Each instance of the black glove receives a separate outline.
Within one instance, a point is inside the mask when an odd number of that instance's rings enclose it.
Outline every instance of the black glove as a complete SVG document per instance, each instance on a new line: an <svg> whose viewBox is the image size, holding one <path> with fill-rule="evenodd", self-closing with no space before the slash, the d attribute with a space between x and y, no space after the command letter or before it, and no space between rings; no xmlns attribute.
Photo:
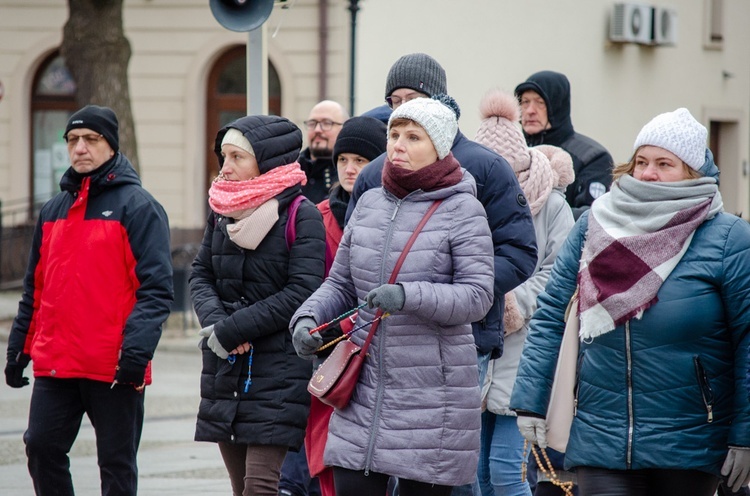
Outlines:
<svg viewBox="0 0 750 496"><path fill-rule="evenodd" d="M29 378L22 375L24 370L30 361L30 356L21 352L17 354L14 360L9 359L6 365L5 371L6 381L7 385L14 388L20 388L29 385Z"/></svg>
<svg viewBox="0 0 750 496"><path fill-rule="evenodd" d="M113 386L116 384L126 384L133 385L137 391L141 391L145 385L145 371L146 367L127 362L121 361L116 370Z"/></svg>
<svg viewBox="0 0 750 496"><path fill-rule="evenodd" d="M392 313L403 308L405 301L405 293L403 287L399 284L385 284L369 292L366 296L366 300L369 308L380 307L384 313Z"/></svg>

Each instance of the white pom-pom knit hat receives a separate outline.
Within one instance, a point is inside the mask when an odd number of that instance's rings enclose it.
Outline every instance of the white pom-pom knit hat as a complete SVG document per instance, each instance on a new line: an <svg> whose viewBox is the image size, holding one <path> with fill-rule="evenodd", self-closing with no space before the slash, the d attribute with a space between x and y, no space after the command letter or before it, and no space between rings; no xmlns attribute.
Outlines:
<svg viewBox="0 0 750 496"><path fill-rule="evenodd" d="M397 119L402 118L412 120L421 126L428 134L437 152L439 159L443 159L449 154L458 130L457 117L455 111L436 99L428 98L417 98L404 103L392 112L389 120L388 131L390 132L391 124Z"/></svg>

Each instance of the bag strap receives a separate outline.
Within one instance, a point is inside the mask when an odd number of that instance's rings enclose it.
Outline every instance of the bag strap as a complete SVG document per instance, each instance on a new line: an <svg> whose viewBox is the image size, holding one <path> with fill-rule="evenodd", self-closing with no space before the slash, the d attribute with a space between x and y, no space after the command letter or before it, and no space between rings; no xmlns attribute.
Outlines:
<svg viewBox="0 0 750 496"><path fill-rule="evenodd" d="M394 283L408 253L415 242L417 237L429 219L441 204L443 199L434 201L427 211L420 222L416 227L406 244L397 261L388 282L390 284ZM375 332L380 322L383 313L382 309L378 309L367 337L361 348L361 355L365 354L373 338Z"/></svg>
<svg viewBox="0 0 750 496"><path fill-rule="evenodd" d="M288 217L285 232L285 236L287 251L290 251L293 244L296 238L296 217L298 208L300 204L305 198L303 195L299 195L293 199L289 205L288 210Z"/></svg>

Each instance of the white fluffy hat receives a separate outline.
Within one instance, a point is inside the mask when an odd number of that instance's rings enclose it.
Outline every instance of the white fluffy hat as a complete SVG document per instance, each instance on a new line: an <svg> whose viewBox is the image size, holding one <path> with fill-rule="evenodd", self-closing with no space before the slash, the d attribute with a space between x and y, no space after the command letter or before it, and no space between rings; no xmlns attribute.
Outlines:
<svg viewBox="0 0 750 496"><path fill-rule="evenodd" d="M457 118L455 111L437 99L429 98L416 98L401 105L391 113L388 128L389 133L393 120L401 118L412 120L421 126L428 134L441 160L449 154L458 129Z"/></svg>
<svg viewBox="0 0 750 496"><path fill-rule="evenodd" d="M237 129L233 128L229 128L223 138L221 145L230 144L238 147L246 151L252 155L255 156L254 150L248 139L244 136L242 132Z"/></svg>
<svg viewBox="0 0 750 496"><path fill-rule="evenodd" d="M634 151L641 146L648 145L660 147L674 154L690 167L697 171L704 165L706 151L707 129L694 118L686 108L679 108L674 111L661 114L655 117L641 129L634 143Z"/></svg>

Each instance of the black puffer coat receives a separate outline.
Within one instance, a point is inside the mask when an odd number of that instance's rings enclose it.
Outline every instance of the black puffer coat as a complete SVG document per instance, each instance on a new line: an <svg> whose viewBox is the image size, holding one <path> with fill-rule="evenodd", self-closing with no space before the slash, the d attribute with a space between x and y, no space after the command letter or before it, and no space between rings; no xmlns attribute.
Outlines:
<svg viewBox="0 0 750 496"><path fill-rule="evenodd" d="M214 325L214 333L224 349L231 350L246 342L252 343L251 385L247 388L249 354L240 355L233 364L217 357L202 341L203 365L201 380L201 399L195 437L199 441L285 446L297 450L303 442L309 404L306 386L311 374L311 363L297 357L288 328L291 315L322 284L325 261L325 233L320 213L312 203L303 200L296 213L296 237L288 251L285 233L290 201L301 193L300 185L294 185L275 197L279 202L279 219L255 250L244 250L231 241L226 232L226 224L234 221L212 212L209 217L201 248L193 263L190 281L191 297L202 327ZM264 122L255 123L245 118L229 125L243 131L252 144L262 171L268 168L260 158L272 156L282 163L295 162L302 139L288 162L277 159L285 150L270 152L268 147L287 146L288 139L259 141L257 129L266 129ZM244 129L237 122L249 124Z"/></svg>

